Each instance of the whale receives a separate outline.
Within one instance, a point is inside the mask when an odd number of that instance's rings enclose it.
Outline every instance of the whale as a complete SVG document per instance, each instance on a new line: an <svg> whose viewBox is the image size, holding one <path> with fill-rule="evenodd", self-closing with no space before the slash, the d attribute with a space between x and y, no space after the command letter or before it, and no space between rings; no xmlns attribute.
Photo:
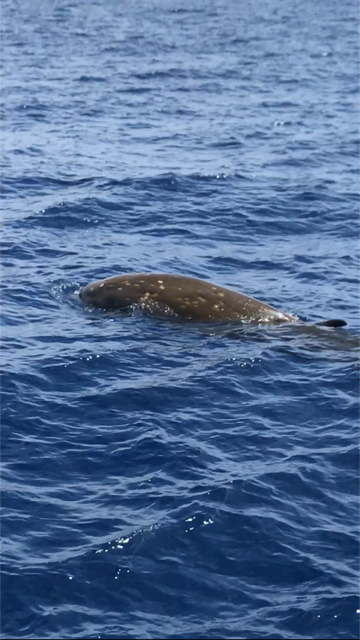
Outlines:
<svg viewBox="0 0 360 640"><path fill-rule="evenodd" d="M245 294L211 282L193 277L167 273L128 273L91 282L80 289L79 297L86 306L109 310L122 310L137 309L155 315L170 316L185 320L193 320L203 322L213 321L266 324L287 323L305 323L296 315L276 309L268 304ZM334 328L343 327L348 323L341 319L327 319L314 323L318 326Z"/></svg>

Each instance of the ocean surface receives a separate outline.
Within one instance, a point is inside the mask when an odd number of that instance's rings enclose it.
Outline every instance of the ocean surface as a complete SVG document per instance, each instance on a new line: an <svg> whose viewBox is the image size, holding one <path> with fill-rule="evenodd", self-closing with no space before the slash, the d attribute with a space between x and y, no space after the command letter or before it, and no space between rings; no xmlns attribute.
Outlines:
<svg viewBox="0 0 360 640"><path fill-rule="evenodd" d="M359 0L212 0L71 0L1 1L2 358L1 363L1 638L31 639L88 638L356 639L359 631ZM136 271L170 272L199 277L246 293L307 320L308 326L257 326L183 322L133 313L126 316L83 307L78 289L94 279ZM348 326L334 331L311 325L327 318L344 318Z"/></svg>

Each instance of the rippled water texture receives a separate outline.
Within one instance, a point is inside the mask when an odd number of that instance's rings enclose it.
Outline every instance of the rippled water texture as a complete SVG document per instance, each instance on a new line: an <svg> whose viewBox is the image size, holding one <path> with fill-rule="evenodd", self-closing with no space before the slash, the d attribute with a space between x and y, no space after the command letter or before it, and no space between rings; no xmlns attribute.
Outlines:
<svg viewBox="0 0 360 640"><path fill-rule="evenodd" d="M2 81L2 414L1 461L2 519L1 638L131 638L354 639L359 637L359 177L359 8L356 0L226 1L155 0L132 2L69 0L24 2L3 0L1 13ZM79 287L95 279L131 271L164 271L199 277L242 291L310 322L306 331L294 326L265 327L194 323L83 308L78 296ZM349 326L335 330L309 328L310 324L326 318L344 318Z"/></svg>

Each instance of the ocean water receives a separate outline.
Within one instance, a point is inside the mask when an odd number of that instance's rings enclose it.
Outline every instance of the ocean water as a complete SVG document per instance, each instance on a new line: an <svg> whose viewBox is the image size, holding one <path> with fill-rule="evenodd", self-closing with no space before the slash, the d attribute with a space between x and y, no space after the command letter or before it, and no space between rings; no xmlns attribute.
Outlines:
<svg viewBox="0 0 360 640"><path fill-rule="evenodd" d="M1 9L2 91L1 161L2 192L1 533L1 638L126 638L351 639L359 637L359 12L358 0L263 0L140 0L134 3L114 0L3 0ZM126 316L84 308L78 296L79 287L96 278L136 271L165 271L200 277L245 292L311 322L333 317L347 320L347 328L334 330L290 326L259 327L183 322L133 314Z"/></svg>

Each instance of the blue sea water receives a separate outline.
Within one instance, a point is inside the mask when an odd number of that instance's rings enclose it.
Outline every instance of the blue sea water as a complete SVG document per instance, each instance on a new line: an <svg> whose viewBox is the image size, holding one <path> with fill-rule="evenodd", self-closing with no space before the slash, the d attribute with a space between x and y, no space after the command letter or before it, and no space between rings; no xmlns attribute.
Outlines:
<svg viewBox="0 0 360 640"><path fill-rule="evenodd" d="M134 3L111 0L3 0L1 9L2 89L2 195L1 572L1 638L135 638L350 639L359 637L359 8L357 0L263 0L140 0ZM79 287L94 279L132 271L167 271L204 278L249 294L310 321L341 317L349 323L345 329L300 331L295 327L240 327L180 322L135 314L125 317L84 308L78 297Z"/></svg>

